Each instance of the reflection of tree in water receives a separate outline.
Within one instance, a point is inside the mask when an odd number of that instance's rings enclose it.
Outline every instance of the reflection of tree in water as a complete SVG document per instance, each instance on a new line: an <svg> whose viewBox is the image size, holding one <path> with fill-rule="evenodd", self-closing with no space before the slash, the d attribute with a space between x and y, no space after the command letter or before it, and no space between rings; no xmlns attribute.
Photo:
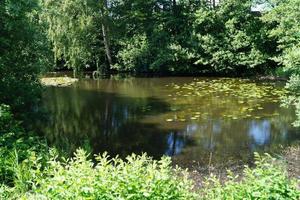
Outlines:
<svg viewBox="0 0 300 200"><path fill-rule="evenodd" d="M50 114L50 119L46 122L40 124L45 127L41 128L50 142L60 148L71 152L78 147L83 145L87 140L96 154L107 150L111 155L119 154L123 156L127 155L133 152L137 153L146 152L153 156L158 157L162 156L168 149L168 139L170 136L166 130L161 130L153 124L143 124L138 122L145 114L152 115L167 111L169 105L154 98L136 98L121 96L116 94L85 90L74 87L70 88L49 88L46 94L46 105Z"/></svg>
<svg viewBox="0 0 300 200"><path fill-rule="evenodd" d="M182 153L183 149L188 141L189 141L190 137L184 133L177 131L170 131L168 135L167 140L168 147L165 152L165 155L172 156L178 155L178 154Z"/></svg>
<svg viewBox="0 0 300 200"><path fill-rule="evenodd" d="M270 119L266 118L262 119L247 119L235 120L209 119L202 123L194 123L189 125L189 135L193 135L193 143L187 144L184 154L179 155L174 158L178 163L186 163L187 167L191 162L195 161L202 166L207 165L211 162L215 164L235 162L239 161L244 163L252 161L253 157L253 152L257 151L260 152L275 152L279 150L278 146L280 145L285 146L300 138L299 131L296 130L291 126L289 117L285 118L285 115L275 116Z"/></svg>

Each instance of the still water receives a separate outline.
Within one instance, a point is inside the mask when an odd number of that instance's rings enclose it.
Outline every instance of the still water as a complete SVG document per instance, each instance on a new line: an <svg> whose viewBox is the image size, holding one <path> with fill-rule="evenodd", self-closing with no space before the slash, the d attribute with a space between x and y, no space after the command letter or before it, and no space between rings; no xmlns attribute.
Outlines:
<svg viewBox="0 0 300 200"><path fill-rule="evenodd" d="M186 167L192 163L199 165L205 165L209 163L218 164L230 161L250 161L254 151L275 152L281 148L300 140L300 131L291 125L295 118L294 108L284 108L280 106L280 99L285 91L274 83L259 83L248 80L236 79L214 78L172 77L156 78L121 78L114 76L107 79L98 80L84 79L69 87L62 88L50 87L46 89L43 99L43 104L49 115L39 126L43 134L48 138L49 142L68 151L72 151L81 145L89 148L94 154L106 151L111 155L119 155L123 157L134 152L135 153L147 152L151 156L158 158L164 155L172 156L175 162Z"/></svg>

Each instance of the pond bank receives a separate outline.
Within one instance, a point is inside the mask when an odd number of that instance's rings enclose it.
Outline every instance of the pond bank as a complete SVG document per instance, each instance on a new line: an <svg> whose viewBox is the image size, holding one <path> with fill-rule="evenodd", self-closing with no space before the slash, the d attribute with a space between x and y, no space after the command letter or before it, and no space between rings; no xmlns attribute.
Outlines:
<svg viewBox="0 0 300 200"><path fill-rule="evenodd" d="M200 189L204 187L204 181L211 175L215 176L222 182L220 183L225 183L228 179L228 170L234 173L233 174L238 176L238 180L242 180L244 176L244 171L245 167L243 163L228 163L224 165L205 167L198 167L189 168L190 178L194 181L195 185L195 189ZM283 150L281 154L277 156L279 164L283 164L287 171L289 179L296 179L300 182L300 145L296 145L290 147L285 150ZM300 190L300 183L298 186ZM254 165L249 167L255 167Z"/></svg>
<svg viewBox="0 0 300 200"><path fill-rule="evenodd" d="M296 146L294 146L289 148L289 149L284 152L283 158L287 165L287 167L288 173L290 177L293 177L299 180L300 180L300 145Z"/></svg>

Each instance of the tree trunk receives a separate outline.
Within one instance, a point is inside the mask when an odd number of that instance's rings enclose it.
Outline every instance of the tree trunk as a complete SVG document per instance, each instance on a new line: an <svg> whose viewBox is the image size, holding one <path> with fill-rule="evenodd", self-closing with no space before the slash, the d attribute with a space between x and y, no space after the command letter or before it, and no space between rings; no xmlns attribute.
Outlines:
<svg viewBox="0 0 300 200"><path fill-rule="evenodd" d="M110 42L108 30L107 25L107 17L108 17L107 13L108 11L107 0L103 0L102 2L103 2L101 13L102 19L102 30L103 40L105 47L106 56L108 63L107 71L109 71L111 69L112 63L112 59L110 47Z"/></svg>
<svg viewBox="0 0 300 200"><path fill-rule="evenodd" d="M106 57L108 62L108 66L107 70L109 71L111 69L112 61L111 53L110 48L110 43L107 29L104 24L103 22L102 24L102 28L103 40L105 47Z"/></svg>

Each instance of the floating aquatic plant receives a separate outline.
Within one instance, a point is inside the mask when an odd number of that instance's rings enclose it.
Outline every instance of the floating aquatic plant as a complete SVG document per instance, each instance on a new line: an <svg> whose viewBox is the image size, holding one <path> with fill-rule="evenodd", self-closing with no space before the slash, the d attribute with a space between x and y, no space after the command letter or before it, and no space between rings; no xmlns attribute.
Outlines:
<svg viewBox="0 0 300 200"><path fill-rule="evenodd" d="M192 82L183 84L169 84L165 86L171 92L168 96L172 99L172 106L176 105L176 110L172 109L182 119L194 121L204 119L216 117L221 117L225 119L234 120L241 118L248 118L259 119L266 117L276 116L276 113L271 113L265 112L265 105L272 103L272 104L280 102L280 98L287 93L285 89L278 87L270 83L257 83L253 81L245 79L235 79L223 78L211 80L201 80L196 78ZM168 118L171 116L166 116L169 122ZM180 120L172 120L176 122Z"/></svg>

